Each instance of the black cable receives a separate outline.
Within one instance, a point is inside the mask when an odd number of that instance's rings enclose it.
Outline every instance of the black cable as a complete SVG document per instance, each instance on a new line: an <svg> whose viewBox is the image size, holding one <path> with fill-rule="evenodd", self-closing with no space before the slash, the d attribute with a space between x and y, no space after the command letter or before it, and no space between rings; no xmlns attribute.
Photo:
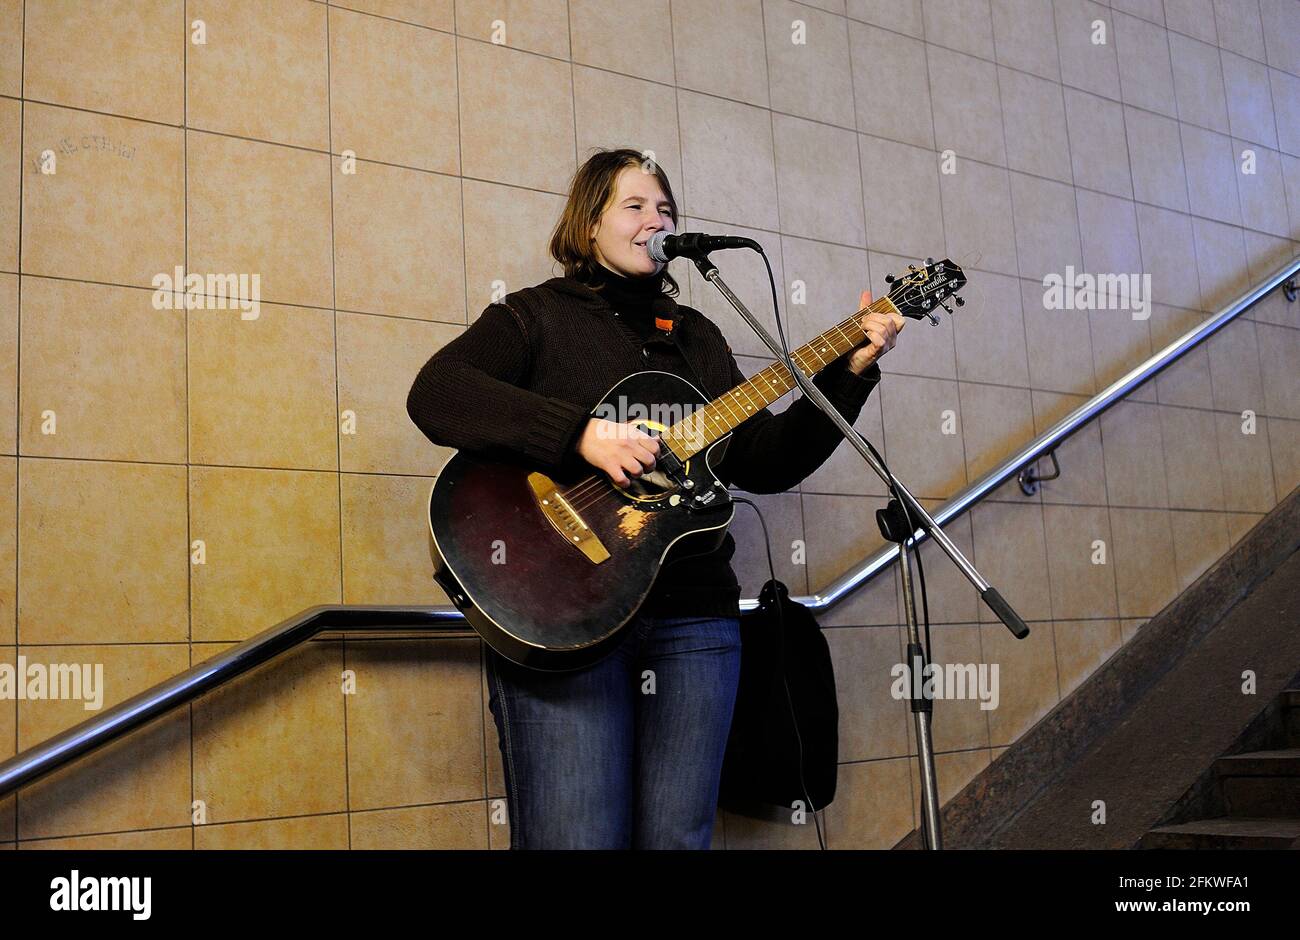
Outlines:
<svg viewBox="0 0 1300 940"><path fill-rule="evenodd" d="M907 552L917 528L907 503L902 497L897 482L883 457L865 437L858 435L885 472L888 491L901 507L908 524L908 536L899 545L900 552ZM803 776L803 751L792 699L786 679L784 663L784 624L779 595L777 599L778 619L782 633L781 660L782 676L799 747L799 766L801 787L812 811L820 848L826 848L817 819L817 811L808 795ZM921 651L923 668L930 660L930 651L932 647L930 617L928 607L928 593L919 547L913 543L910 550L917 569L924 621L924 644ZM766 267L772 299L774 318L783 353L783 363L792 373L795 368L783 329L773 270L767 255L759 245L757 250ZM748 503L755 509L763 528L772 580L776 580L771 550L771 543L765 521L757 505L748 499L732 496L733 501ZM904 610L905 623L910 612ZM921 827L925 828L924 812ZM906 593L902 601L906 604Z"/></svg>
<svg viewBox="0 0 1300 940"><path fill-rule="evenodd" d="M811 800L804 775L804 755L802 741L785 667L785 629L781 599L774 585L773 591L781 639L780 650L780 664L781 674L797 742L800 787L808 807L811 811L820 849L827 850L818 817L818 809ZM776 581L771 545L771 539L763 516L756 503L744 497L732 496L732 500L750 505L756 512L763 530L772 582Z"/></svg>

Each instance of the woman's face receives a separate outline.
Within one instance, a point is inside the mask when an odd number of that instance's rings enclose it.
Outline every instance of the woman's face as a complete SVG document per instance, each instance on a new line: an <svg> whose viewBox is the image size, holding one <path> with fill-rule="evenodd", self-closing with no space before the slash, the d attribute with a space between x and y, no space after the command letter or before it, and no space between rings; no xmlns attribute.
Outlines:
<svg viewBox="0 0 1300 940"><path fill-rule="evenodd" d="M639 167L627 166L616 177L615 193L612 203L602 214L593 231L594 249L597 259L607 268L625 277L639 277L657 274L664 265L651 259L644 243L657 231L675 232L670 205L654 173L644 171Z"/></svg>

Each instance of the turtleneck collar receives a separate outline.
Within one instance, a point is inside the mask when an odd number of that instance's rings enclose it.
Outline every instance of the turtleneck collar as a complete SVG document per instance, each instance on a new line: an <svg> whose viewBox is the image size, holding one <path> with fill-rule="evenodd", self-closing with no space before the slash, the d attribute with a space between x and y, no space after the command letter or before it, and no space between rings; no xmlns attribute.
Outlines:
<svg viewBox="0 0 1300 940"><path fill-rule="evenodd" d="M673 299L663 292L665 268L652 275L628 277L613 271L600 264L597 269L585 283L619 313L640 322L648 323L653 320L655 325L667 332L678 318L677 307Z"/></svg>
<svg viewBox="0 0 1300 940"><path fill-rule="evenodd" d="M629 277L619 274L599 263L590 280L591 287L598 288L601 295L652 300L662 293L664 281L664 268L652 275Z"/></svg>

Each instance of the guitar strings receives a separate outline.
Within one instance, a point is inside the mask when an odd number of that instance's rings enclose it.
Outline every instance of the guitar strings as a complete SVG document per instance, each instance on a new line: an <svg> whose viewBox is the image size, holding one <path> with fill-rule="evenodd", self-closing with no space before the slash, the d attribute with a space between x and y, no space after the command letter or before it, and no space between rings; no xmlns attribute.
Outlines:
<svg viewBox="0 0 1300 940"><path fill-rule="evenodd" d="M606 477L594 473L570 489L559 493L577 511L593 506L609 497L621 494L623 490ZM728 412L726 416L731 425L728 431L739 425L750 416L742 413L726 401L726 395L717 400ZM763 370L746 384L750 384L765 372L776 368L780 364L774 364ZM600 491L593 499L581 501L594 490ZM697 429L692 428L691 436L698 436ZM745 393L747 399L751 398L750 393ZM769 385L777 384L769 380ZM713 422L718 423L718 419L714 418ZM693 416L689 421L696 420ZM784 391L790 391L788 386ZM679 427L681 423L672 427ZM659 439L664 440L662 434Z"/></svg>
<svg viewBox="0 0 1300 940"><path fill-rule="evenodd" d="M609 497L619 495L624 491L610 480L598 474L593 474L569 489L561 491L559 495L567 500L575 512L591 507ZM783 370L784 363L777 362L770 365L750 379L746 384L752 385L766 373L773 370L775 376L785 371L785 388L777 397L791 390L795 385L787 370ZM729 396L725 395L712 404L721 404L730 413L726 416L733 422L732 429L751 416L737 410L728 400ZM874 304L861 309L844 323L853 322L855 326L860 315L871 310ZM851 350L853 341L844 331L842 323L831 328L849 340ZM794 355L796 363L804 370L804 365L798 351ZM592 499L584 499L595 490L599 491ZM770 377L766 383L774 387L777 383ZM746 399L752 401L750 394L745 392ZM829 364L823 359L822 366ZM734 421L737 416L741 421ZM822 359L819 353L817 358Z"/></svg>
<svg viewBox="0 0 1300 940"><path fill-rule="evenodd" d="M568 500L575 510L581 509L591 506L607 496L617 492L618 488L610 490L605 490L602 483L609 487L614 487L614 483L599 475L592 475L579 483L569 490L562 491L558 494ZM733 428L747 417L738 411L731 405L725 401L726 395L718 400L727 411L726 417L731 424ZM590 501L579 502L596 488L603 491ZM697 437L699 429L692 426L688 436ZM686 422L680 422L668 429L670 434L676 429ZM750 393L745 393L745 397L753 403ZM695 422L697 417L693 416L687 421ZM713 420L715 424L720 423L716 417L708 420ZM771 370L775 366L768 366L763 372ZM665 440L664 436L660 434L659 440ZM769 380L769 384L775 385L775 383ZM748 385L755 380L751 379ZM740 417L740 421L735 420Z"/></svg>
<svg viewBox="0 0 1300 940"><path fill-rule="evenodd" d="M560 491L558 495L564 498L575 512L589 508L610 497L620 495L623 491L606 477L599 474L592 474L570 489ZM860 308L854 316L833 327L827 333L835 331L849 341L849 350L854 346L853 338L844 332L844 326L851 322L860 329L859 319L887 298L881 298L864 308ZM750 416L734 410L733 406L727 401L729 395L723 395L712 404L721 403L730 413L726 416L731 420L738 416L741 420L732 424L732 430ZM766 367L744 384L752 385L766 373L773 370L779 375L785 363L777 362ZM801 356L798 349L792 356L793 361L803 370L806 356ZM786 370L786 380L790 382L781 394L785 394L797 385ZM775 382L768 378L766 383L775 387ZM831 348L837 350L836 356L841 355L834 343ZM746 391L745 398L752 401L750 394ZM594 497L585 499L595 491ZM822 360L822 366L829 364ZM817 359L823 358L817 353Z"/></svg>

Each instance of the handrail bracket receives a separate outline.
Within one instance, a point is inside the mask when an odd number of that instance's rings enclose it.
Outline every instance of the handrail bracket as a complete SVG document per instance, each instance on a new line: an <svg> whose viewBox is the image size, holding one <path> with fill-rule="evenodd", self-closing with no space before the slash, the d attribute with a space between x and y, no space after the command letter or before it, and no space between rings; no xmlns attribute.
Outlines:
<svg viewBox="0 0 1300 940"><path fill-rule="evenodd" d="M1041 482L1058 478L1062 474L1056 454L1057 447L1052 447L1051 449L1022 468L1017 477L1022 492L1027 496L1032 496L1037 493ZM1036 468L1036 462L1044 456L1050 457L1054 468L1053 474L1045 475L1039 475Z"/></svg>

